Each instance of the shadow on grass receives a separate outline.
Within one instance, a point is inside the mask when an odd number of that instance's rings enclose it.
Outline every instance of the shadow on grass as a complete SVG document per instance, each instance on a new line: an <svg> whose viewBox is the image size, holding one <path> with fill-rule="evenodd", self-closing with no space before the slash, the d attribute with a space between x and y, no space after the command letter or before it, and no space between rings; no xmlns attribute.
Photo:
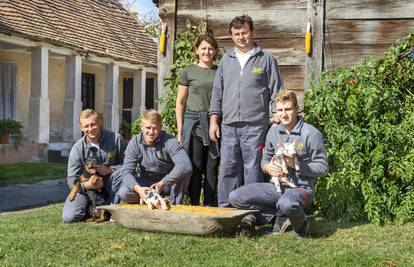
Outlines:
<svg viewBox="0 0 414 267"><path fill-rule="evenodd" d="M340 223L333 221L329 221L323 218L311 216L308 216L307 218L309 222L308 237L313 238L324 238L328 237L332 235L339 229L346 229L351 228L365 224L365 222ZM250 237L252 238L258 238L272 233L272 226L270 225L260 226L257 230L256 228L255 234Z"/></svg>

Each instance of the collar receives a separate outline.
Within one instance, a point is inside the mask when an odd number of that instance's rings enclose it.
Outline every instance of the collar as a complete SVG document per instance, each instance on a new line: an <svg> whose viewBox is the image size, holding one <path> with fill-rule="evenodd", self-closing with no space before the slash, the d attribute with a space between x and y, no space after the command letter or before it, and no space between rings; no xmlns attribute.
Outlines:
<svg viewBox="0 0 414 267"><path fill-rule="evenodd" d="M290 133L291 134L296 135L300 135L300 133L304 123L302 119L298 116L297 117L297 121L294 127ZM276 129L277 129L280 134L287 134L287 133L283 124L279 124Z"/></svg>
<svg viewBox="0 0 414 267"><path fill-rule="evenodd" d="M253 51L251 55L252 56L256 55L257 54L262 51L261 49L256 42L253 42L254 46ZM235 47L233 47L233 48L228 51L230 52L228 52L231 57L236 57L236 52L237 48Z"/></svg>
<svg viewBox="0 0 414 267"><path fill-rule="evenodd" d="M103 143L106 130L105 131L102 127L100 133L101 131L101 133L100 137L98 141L98 145L101 145L99 144ZM93 143L88 140L86 135L84 135L83 138L84 142L87 143Z"/></svg>

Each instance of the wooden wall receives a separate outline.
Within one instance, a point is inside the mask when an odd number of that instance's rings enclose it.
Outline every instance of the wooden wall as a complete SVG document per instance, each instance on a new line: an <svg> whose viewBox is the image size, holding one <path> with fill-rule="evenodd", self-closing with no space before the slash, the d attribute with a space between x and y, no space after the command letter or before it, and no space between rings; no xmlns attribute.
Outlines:
<svg viewBox="0 0 414 267"><path fill-rule="evenodd" d="M320 40L318 44L322 51L313 57L312 61L319 61L321 69L328 70L349 66L359 63L365 56L380 57L394 41L409 33L414 32L414 0L408 0L272 0L258 0L254 1L236 0L175 0L176 10L175 22L176 32L181 32L185 30L185 23L187 19L196 22L202 19L207 20L209 26L218 40L221 49L225 50L233 46L228 30L229 23L235 16L246 14L253 18L255 30L255 39L261 47L273 53L277 59L280 66L285 88L297 92L301 100L303 96L305 85L305 77L311 77L310 73L315 72L311 67L319 64L310 64L305 54L304 47L304 38L308 19L315 10L315 5L319 5L318 10L322 26L313 33ZM172 0L162 0L160 4L160 16L163 17L163 1L167 2Z"/></svg>
<svg viewBox="0 0 414 267"><path fill-rule="evenodd" d="M279 63L285 88L296 91L302 99L305 66L304 37L306 26L307 0L248 1L242 0L225 1L221 0L179 0L177 3L177 32L185 31L185 20L198 21L202 18L207 20L209 27L213 32L218 41L221 49L226 50L234 46L229 34L229 24L235 16L246 14L252 17L254 24L255 41L263 48L273 53Z"/></svg>
<svg viewBox="0 0 414 267"><path fill-rule="evenodd" d="M414 32L414 0L348 0L344 1L326 0L326 7L325 36L325 69L330 70L340 67L346 67L354 65L360 62L365 57L370 57L377 58L381 57L394 41L401 38L406 34Z"/></svg>

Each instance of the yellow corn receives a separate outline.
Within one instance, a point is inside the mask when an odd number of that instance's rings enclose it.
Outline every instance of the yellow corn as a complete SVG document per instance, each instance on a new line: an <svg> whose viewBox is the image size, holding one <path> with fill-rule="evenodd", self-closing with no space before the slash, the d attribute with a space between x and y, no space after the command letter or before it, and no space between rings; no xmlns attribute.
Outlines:
<svg viewBox="0 0 414 267"><path fill-rule="evenodd" d="M170 208L169 212L184 212L197 214L201 214L218 215L225 214L230 212L234 210L232 209L225 208L209 207L198 206L180 205L172 205L171 210ZM139 208L137 209L143 208L148 209L147 205L131 204L121 204L117 206L120 208Z"/></svg>
<svg viewBox="0 0 414 267"><path fill-rule="evenodd" d="M311 28L310 22L308 22L307 31L305 35L305 51L307 56L311 56L312 43L312 39Z"/></svg>

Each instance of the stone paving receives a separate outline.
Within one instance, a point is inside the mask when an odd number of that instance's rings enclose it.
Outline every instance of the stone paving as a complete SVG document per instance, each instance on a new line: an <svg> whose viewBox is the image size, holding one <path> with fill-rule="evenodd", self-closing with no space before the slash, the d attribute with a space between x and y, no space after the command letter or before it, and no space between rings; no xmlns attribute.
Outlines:
<svg viewBox="0 0 414 267"><path fill-rule="evenodd" d="M46 180L33 184L22 184L11 186L0 187L0 214L11 211L15 211L44 206L53 203L64 202L69 192L69 189L67 185L66 178L56 179Z"/></svg>

